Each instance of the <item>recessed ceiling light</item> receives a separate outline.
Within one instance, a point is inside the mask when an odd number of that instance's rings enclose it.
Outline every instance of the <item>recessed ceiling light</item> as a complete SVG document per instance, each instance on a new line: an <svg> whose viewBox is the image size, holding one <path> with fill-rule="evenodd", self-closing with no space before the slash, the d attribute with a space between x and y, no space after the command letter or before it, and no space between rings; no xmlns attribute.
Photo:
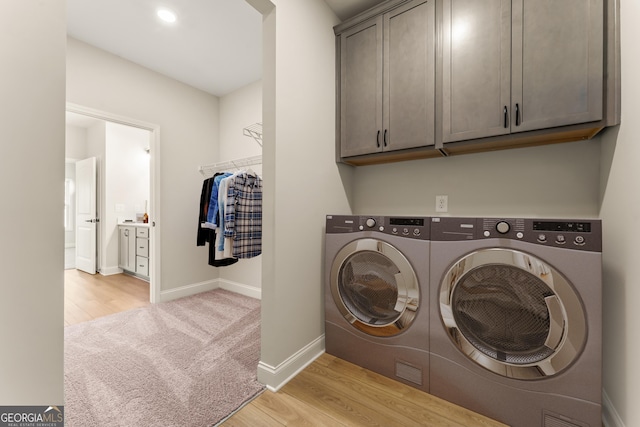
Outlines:
<svg viewBox="0 0 640 427"><path fill-rule="evenodd" d="M172 11L168 9L159 9L157 12L158 17L165 22L169 23L173 23L177 20L176 14Z"/></svg>

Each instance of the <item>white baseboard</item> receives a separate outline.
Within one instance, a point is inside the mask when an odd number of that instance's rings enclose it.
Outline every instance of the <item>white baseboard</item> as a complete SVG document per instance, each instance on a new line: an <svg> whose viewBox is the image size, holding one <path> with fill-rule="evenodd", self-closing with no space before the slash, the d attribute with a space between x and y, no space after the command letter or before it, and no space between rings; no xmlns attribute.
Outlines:
<svg viewBox="0 0 640 427"><path fill-rule="evenodd" d="M324 353L325 349L324 334L312 342L275 367L269 365L260 360L257 375L259 383L265 384L268 389L274 392L277 391L296 375Z"/></svg>
<svg viewBox="0 0 640 427"><path fill-rule="evenodd" d="M173 289L162 291L160 293L160 302L165 302L197 294L203 292L215 289L219 287L218 279L211 280L194 284L188 285Z"/></svg>
<svg viewBox="0 0 640 427"><path fill-rule="evenodd" d="M99 272L103 275L106 276L118 274L123 273L123 271L121 268L117 267L109 267L105 268L101 268Z"/></svg>
<svg viewBox="0 0 640 427"><path fill-rule="evenodd" d="M604 389L603 389L602 393L602 397L603 423L604 427L625 427L623 422L612 403Z"/></svg>
<svg viewBox="0 0 640 427"><path fill-rule="evenodd" d="M218 279L218 283L220 288L256 299L261 300L261 288L256 287L223 279Z"/></svg>
<svg viewBox="0 0 640 427"><path fill-rule="evenodd" d="M160 302L164 302L180 298L189 296L219 288L257 299L261 299L261 289L252 286L221 279L213 279L211 280L184 286L178 288L162 291L160 293Z"/></svg>

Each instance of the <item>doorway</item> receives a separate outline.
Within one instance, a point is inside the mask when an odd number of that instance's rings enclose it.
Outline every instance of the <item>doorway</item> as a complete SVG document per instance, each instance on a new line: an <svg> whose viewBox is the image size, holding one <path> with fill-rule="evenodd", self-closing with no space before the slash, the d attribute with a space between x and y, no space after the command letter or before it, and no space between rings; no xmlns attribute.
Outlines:
<svg viewBox="0 0 640 427"><path fill-rule="evenodd" d="M145 226L148 231L148 273L142 276L133 271L129 272L148 281L148 302L159 302L159 243L157 197L159 190L156 158L159 130L157 126L68 103L67 109L66 167L65 196L65 269L83 268L76 263L78 254L76 246L78 223L87 221L78 219L76 177L73 173L77 160L94 157L97 164L97 183L96 187L97 223L95 254L96 276L108 277L124 273L120 261L119 224ZM141 223L145 213L149 223ZM88 280L91 276L90 272L85 274ZM83 238L82 247L87 242Z"/></svg>

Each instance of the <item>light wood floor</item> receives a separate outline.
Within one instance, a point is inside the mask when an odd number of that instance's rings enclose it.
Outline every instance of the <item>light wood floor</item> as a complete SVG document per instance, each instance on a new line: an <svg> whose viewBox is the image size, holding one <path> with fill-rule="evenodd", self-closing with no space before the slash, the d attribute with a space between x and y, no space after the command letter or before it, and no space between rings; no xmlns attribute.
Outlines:
<svg viewBox="0 0 640 427"><path fill-rule="evenodd" d="M505 425L393 380L387 378L325 353L276 393L267 390L223 423L222 427L289 426L418 426L443 427L504 427Z"/></svg>
<svg viewBox="0 0 640 427"><path fill-rule="evenodd" d="M74 269L65 270L64 284L65 288L64 317L65 326L91 320L103 316L127 310L144 306L149 304L149 283L137 278L124 274L105 276L98 274L93 275Z"/></svg>

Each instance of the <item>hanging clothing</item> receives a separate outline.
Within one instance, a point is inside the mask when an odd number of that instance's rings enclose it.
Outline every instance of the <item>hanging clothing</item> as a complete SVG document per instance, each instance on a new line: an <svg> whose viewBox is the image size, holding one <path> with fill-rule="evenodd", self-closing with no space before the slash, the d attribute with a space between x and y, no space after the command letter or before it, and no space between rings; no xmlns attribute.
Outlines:
<svg viewBox="0 0 640 427"><path fill-rule="evenodd" d="M216 174L214 177L204 180L203 183L200 202L199 217L199 221L197 235L197 246L204 246L207 242L209 246L208 260L208 264L215 267L227 266L238 262L238 259L232 258L223 258L216 256L216 230L204 227L207 219L210 205L211 194L215 178L223 174Z"/></svg>
<svg viewBox="0 0 640 427"><path fill-rule="evenodd" d="M218 195L219 191L219 185L222 180L232 175L231 173L218 173L214 175L213 182L210 193L210 197L208 206L207 219L205 225L205 227L214 229L218 227L220 222L218 219L219 207L219 199Z"/></svg>
<svg viewBox="0 0 640 427"><path fill-rule="evenodd" d="M217 241L218 245L217 250L221 252L225 251L225 242L229 248L229 243L224 241L226 236L225 231L227 223L226 217L229 207L227 204L228 198L229 185L233 186L235 182L235 177L236 173L220 181L219 186L218 200L220 223L220 228L221 238ZM233 256L229 251L226 256Z"/></svg>
<svg viewBox="0 0 640 427"><path fill-rule="evenodd" d="M261 254L262 216L262 180L254 171L244 171L223 180L228 182L227 198L225 206L224 221L224 237L233 239L233 256L237 258L251 258Z"/></svg>
<svg viewBox="0 0 640 427"><path fill-rule="evenodd" d="M209 205L210 195L214 179L213 177L204 180L202 186L200 202L199 217L197 235L197 246L205 246L205 244L209 238L209 233L207 229L202 226L206 222Z"/></svg>
<svg viewBox="0 0 640 427"><path fill-rule="evenodd" d="M261 254L262 221L262 179L254 172L250 170L233 173L216 173L213 177L204 180L201 193L197 239L197 245L202 246L209 243L209 265L219 267L233 264L244 258L251 258Z"/></svg>

